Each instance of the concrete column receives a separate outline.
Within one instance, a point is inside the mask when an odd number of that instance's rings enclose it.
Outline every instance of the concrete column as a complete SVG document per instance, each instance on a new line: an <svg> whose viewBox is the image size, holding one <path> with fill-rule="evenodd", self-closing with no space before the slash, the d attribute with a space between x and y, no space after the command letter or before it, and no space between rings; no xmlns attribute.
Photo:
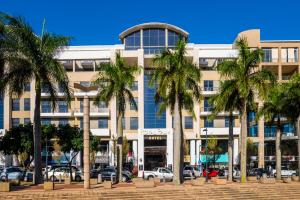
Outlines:
<svg viewBox="0 0 300 200"><path fill-rule="evenodd" d="M143 176L144 166L144 135L141 134L139 130L138 137L138 177L142 177Z"/></svg>
<svg viewBox="0 0 300 200"><path fill-rule="evenodd" d="M282 67L281 63L278 67L278 80L281 81L282 79Z"/></svg>
<svg viewBox="0 0 300 200"><path fill-rule="evenodd" d="M138 78L138 127L139 129L143 129L144 127L144 70L141 70L139 75ZM143 67L144 67L144 50L142 49L138 49L138 66Z"/></svg>
<svg viewBox="0 0 300 200"><path fill-rule="evenodd" d="M195 140L190 140L190 160L191 158L190 163L191 165L195 165L197 163L196 160L196 144Z"/></svg>
<svg viewBox="0 0 300 200"><path fill-rule="evenodd" d="M261 117L258 122L258 136L259 140L258 147L258 167L260 168L264 168L264 117ZM259 107L263 106L263 102L260 101L259 103Z"/></svg>
<svg viewBox="0 0 300 200"><path fill-rule="evenodd" d="M168 132L167 137L167 167L172 166L172 171L173 169L173 156L174 152L173 145L173 129L170 129L170 132Z"/></svg>
<svg viewBox="0 0 300 200"><path fill-rule="evenodd" d="M133 147L133 154L134 162L134 166L137 166L138 161L137 163L138 155L138 142L135 140L134 139L132 143Z"/></svg>
<svg viewBox="0 0 300 200"><path fill-rule="evenodd" d="M202 143L201 145L201 140L196 140L196 165L199 165L200 162L198 161L202 158L200 158L201 154L200 154Z"/></svg>
<svg viewBox="0 0 300 200"><path fill-rule="evenodd" d="M239 149L238 151L239 145L239 139L237 138L234 139L233 152L233 164L236 165L239 163Z"/></svg>
<svg viewBox="0 0 300 200"><path fill-rule="evenodd" d="M84 97L84 110L83 123L84 129L83 127L84 137L84 159L84 187L85 189L89 189L90 187L90 161L89 142L89 136L90 128L89 109L89 98L86 93L86 95Z"/></svg>
<svg viewBox="0 0 300 200"><path fill-rule="evenodd" d="M114 142L115 141L111 140L109 142L109 165L111 166L115 166L115 162L113 161L115 161L114 148Z"/></svg>

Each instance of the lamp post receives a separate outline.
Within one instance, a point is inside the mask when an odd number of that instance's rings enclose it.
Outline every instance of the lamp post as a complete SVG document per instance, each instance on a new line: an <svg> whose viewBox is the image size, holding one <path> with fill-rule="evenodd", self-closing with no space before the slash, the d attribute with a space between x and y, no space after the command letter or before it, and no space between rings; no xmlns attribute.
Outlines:
<svg viewBox="0 0 300 200"><path fill-rule="evenodd" d="M89 147L90 139L89 141L90 125L90 121L89 117L90 113L89 104L90 104L89 99L87 92L99 89L95 86L82 86L81 84L75 83L74 84L74 88L79 89L85 92L83 106L84 110L83 117L83 133L84 131L83 138L83 143L84 151L83 149L84 155L84 189L89 189L90 187L90 152Z"/></svg>
<svg viewBox="0 0 300 200"><path fill-rule="evenodd" d="M48 147L49 149L48 144L48 138L46 134L46 163L45 161L46 165L45 171L46 175L46 180L48 183ZM54 138L53 138L49 140L52 142L59 140Z"/></svg>
<svg viewBox="0 0 300 200"><path fill-rule="evenodd" d="M206 154L205 152L206 156L206 182L208 182L208 160L207 156L208 152L208 140L207 133L208 131L206 127L203 131L206 133L206 139L205 150Z"/></svg>

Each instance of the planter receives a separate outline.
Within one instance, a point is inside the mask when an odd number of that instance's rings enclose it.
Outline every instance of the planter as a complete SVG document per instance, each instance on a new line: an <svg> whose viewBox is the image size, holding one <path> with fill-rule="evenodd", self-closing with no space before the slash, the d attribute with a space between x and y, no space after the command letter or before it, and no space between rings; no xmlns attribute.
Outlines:
<svg viewBox="0 0 300 200"><path fill-rule="evenodd" d="M97 178L93 178L91 179L90 180L90 185L94 185L98 184L98 179Z"/></svg>
<svg viewBox="0 0 300 200"><path fill-rule="evenodd" d="M250 182L258 182L258 180L256 176L250 176L246 178L248 179L247 180Z"/></svg>
<svg viewBox="0 0 300 200"><path fill-rule="evenodd" d="M66 184L70 185L71 183L71 179L69 177L65 177L64 180L64 184Z"/></svg>
<svg viewBox="0 0 300 200"><path fill-rule="evenodd" d="M0 192L10 192L11 188L11 183L7 182L0 182Z"/></svg>
<svg viewBox="0 0 300 200"><path fill-rule="evenodd" d="M199 179L193 179L192 182L192 186L201 186L205 184L205 179L201 178L197 178Z"/></svg>
<svg viewBox="0 0 300 200"><path fill-rule="evenodd" d="M44 182L43 187L44 185L44 190L47 191L54 190L54 182Z"/></svg>
<svg viewBox="0 0 300 200"><path fill-rule="evenodd" d="M227 180L225 179L217 179L213 182L217 185L225 185L227 182Z"/></svg>
<svg viewBox="0 0 300 200"><path fill-rule="evenodd" d="M299 181L299 176L292 176L291 179L293 181Z"/></svg>
<svg viewBox="0 0 300 200"><path fill-rule="evenodd" d="M151 188L155 187L155 183L154 180L151 180L147 181L138 181L134 183L136 188Z"/></svg>
<svg viewBox="0 0 300 200"><path fill-rule="evenodd" d="M161 184L159 183L163 182L163 180L159 178L154 178L154 183L157 184Z"/></svg>
<svg viewBox="0 0 300 200"><path fill-rule="evenodd" d="M215 177L211 177L211 181L213 182L217 182L215 181L219 178Z"/></svg>
<svg viewBox="0 0 300 200"><path fill-rule="evenodd" d="M261 178L260 181L260 183L265 184L275 184L276 182L275 178Z"/></svg>
<svg viewBox="0 0 300 200"><path fill-rule="evenodd" d="M111 189L112 187L112 182L110 181L104 181L104 185L103 183L105 189Z"/></svg>
<svg viewBox="0 0 300 200"><path fill-rule="evenodd" d="M282 178L283 183L291 183L291 178L289 177L284 177L286 178Z"/></svg>

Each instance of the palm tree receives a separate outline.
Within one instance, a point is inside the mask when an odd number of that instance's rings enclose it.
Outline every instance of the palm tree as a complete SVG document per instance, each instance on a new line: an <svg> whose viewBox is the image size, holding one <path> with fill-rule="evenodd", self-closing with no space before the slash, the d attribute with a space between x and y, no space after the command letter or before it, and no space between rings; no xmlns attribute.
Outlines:
<svg viewBox="0 0 300 200"><path fill-rule="evenodd" d="M153 61L154 67L154 72L150 81L150 85L152 86L156 83L158 84L155 97L156 102L160 104L159 113L163 111L169 105L174 121L174 171L174 176L173 181L176 185L182 183L183 179L182 175L183 163L183 143L182 116L182 109L186 109L194 115L193 110L194 100L199 104L200 98L200 88L198 84L200 83L201 73L198 67L193 64L192 61L185 57L186 53L186 42L182 40L179 40L174 50L167 49L155 57Z"/></svg>
<svg viewBox="0 0 300 200"><path fill-rule="evenodd" d="M36 35L30 25L24 21L21 17L14 17L1 13L0 16L0 22L2 29L2 35L0 38L0 48L2 52L2 58L7 66L4 71L1 78L0 87L1 92L8 91L10 95L22 96L23 89L28 82L34 81L35 85L35 103L33 128L34 138L34 162L35 184L43 183L41 151L41 124L40 115L41 93L42 85L48 91L53 110L55 109L57 97L57 84L63 89L65 95L65 99L69 102L71 98L69 87L69 80L62 65L55 57L62 46L68 45L70 38L49 33L45 33L40 37Z"/></svg>
<svg viewBox="0 0 300 200"><path fill-rule="evenodd" d="M102 100L108 104L108 103L115 98L117 107L117 133L118 141L117 154L118 160L117 164L118 172L118 176L120 183L122 180L122 165L123 161L122 154L122 140L123 134L122 119L124 116L126 108L126 101L129 101L137 110L137 105L131 92L130 89L133 85L136 75L140 72L140 68L136 66L130 66L126 65L124 61L117 52L115 63L102 64L98 66L99 72L97 76L93 82L95 86L98 86L99 90L94 100L95 104L99 104Z"/></svg>
<svg viewBox="0 0 300 200"><path fill-rule="evenodd" d="M284 100L285 101L286 101L285 105L287 105L286 110L287 114L288 113L291 120L294 123L296 131L296 135L298 136L298 158L300 158L300 129L299 125L300 117L300 75L298 74L297 74L293 76L290 81L287 85L286 92L286 96ZM300 169L300 159L298 159L298 169ZM300 170L298 170L298 175L300 178Z"/></svg>
<svg viewBox="0 0 300 200"><path fill-rule="evenodd" d="M211 97L209 101L213 106L213 108L211 116L212 119L216 117L218 113L224 111L229 112L229 129L228 150L228 157L229 161L228 166L228 180L231 181L233 180L233 144L234 140L233 131L233 112L236 110L241 112L242 110L242 102L240 98L239 92L236 86L236 81L234 80L224 80L226 81L221 81L219 91L217 95Z"/></svg>
<svg viewBox="0 0 300 200"><path fill-rule="evenodd" d="M276 156L276 178L277 180L281 180L281 141L283 125L281 118L283 116L288 117L289 113L287 113L286 105L287 101L284 100L286 96L285 91L286 88L282 85L278 84L271 89L270 89L263 105L259 110L257 114L257 118L264 116L265 120L271 122L272 125L275 121L276 123L276 138L275 142Z"/></svg>
<svg viewBox="0 0 300 200"><path fill-rule="evenodd" d="M242 107L241 112L241 153L240 157L241 173L241 181L242 183L246 182L246 163L247 137L248 133L247 126L247 114L249 106L253 100L255 92L259 94L260 98L264 98L267 90L270 83L273 83L274 77L271 72L267 71L263 69L259 70L258 65L261 60L263 53L261 49L251 49L248 47L247 38L240 38L236 40L235 45L238 51L238 55L237 59L224 61L217 68L222 78L226 80L232 80L233 82L232 88L238 91L237 93L241 102Z"/></svg>

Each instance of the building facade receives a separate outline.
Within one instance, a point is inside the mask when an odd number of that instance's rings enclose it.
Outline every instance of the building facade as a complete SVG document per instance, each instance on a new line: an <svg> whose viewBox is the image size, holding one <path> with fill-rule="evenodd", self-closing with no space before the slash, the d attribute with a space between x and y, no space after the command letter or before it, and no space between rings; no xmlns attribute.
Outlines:
<svg viewBox="0 0 300 200"><path fill-rule="evenodd" d="M124 134L130 145L129 159L138 167L140 177L143 170L149 170L155 167L162 166L173 167L173 130L172 116L168 107L161 115L157 115L158 107L154 102L155 88L148 85L153 68L152 58L166 48L173 48L180 37L188 40L189 33L176 26L164 23L146 23L129 28L119 35L122 44L94 46L69 46L58 53L57 57L64 67L70 80L70 86L73 90L73 96L70 108L62 98L58 103L57 109L53 112L48 99L49 94L44 89L42 93L41 114L42 124L69 124L83 127L83 100L84 92L73 88L75 82L85 86L89 86L97 74L97 65L104 62L114 62L118 52L128 65L138 65L144 69L137 75L134 84L131 89L138 106L138 111L128 102L123 122ZM237 57L238 53L233 40L233 44L203 44L187 43L187 56L200 68L202 75L201 86L203 99L200 104L195 104L195 118L184 109L183 114L183 126L185 143L185 162L192 165L202 165L205 161L203 149L205 142L204 128L208 129L207 136L214 136L224 151L215 162L221 165L228 164L227 147L229 124L228 113L220 113L212 122L208 118L212 109L207 99L218 92L220 76L216 69L217 64L225 59L233 59ZM300 41L264 41L260 39L260 30L256 29L239 33L237 37L246 36L250 47L260 47L265 52L263 62L259 64L259 68L265 68L272 71L277 77L278 81L285 82L295 73L300 73L299 53ZM93 101L97 91L92 91L87 93L90 98L90 126L92 134L101 137L103 146L99 150L96 161L100 164L114 165L116 161L114 153L117 127L116 121L116 102L112 101L107 105L103 103L96 106ZM7 129L18 124L33 121L34 101L34 82L30 82L21 98L16 98L5 95L0 101L0 129ZM256 123L254 119L255 113L249 113L249 136L258 147L258 156L252 156L252 160L255 165L262 167L272 160L275 155L273 146L275 138L275 130L261 119ZM240 121L238 112L234 112L234 164L238 164L238 140L240 132ZM296 136L292 125L286 124L283 140L295 140ZM58 85L59 96L63 97ZM263 103L257 98L258 104Z"/></svg>

